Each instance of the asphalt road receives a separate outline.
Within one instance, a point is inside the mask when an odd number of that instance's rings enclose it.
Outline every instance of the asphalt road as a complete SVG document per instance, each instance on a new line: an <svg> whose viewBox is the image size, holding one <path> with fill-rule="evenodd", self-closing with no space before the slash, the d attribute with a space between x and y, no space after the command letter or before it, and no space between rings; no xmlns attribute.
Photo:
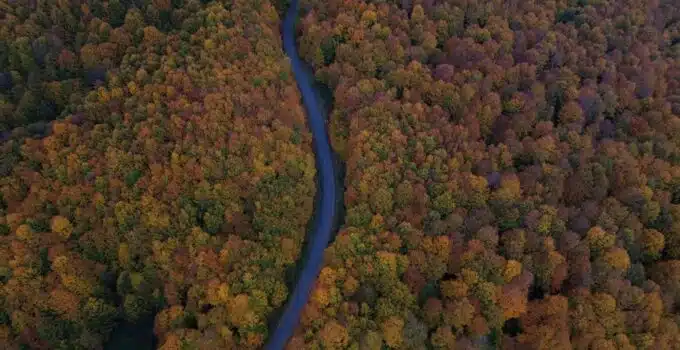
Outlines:
<svg viewBox="0 0 680 350"><path fill-rule="evenodd" d="M316 203L314 224L311 232L307 236L309 240L308 245L309 252L293 291L275 329L272 331L265 349L270 350L276 350L283 349L291 336L299 321L301 313L310 295L311 290L322 267L324 250L332 236L336 211L337 189L338 183L335 174L334 154L331 148L326 128L324 109L319 96L314 89L314 76L298 55L295 38L295 24L297 19L299 7L298 0L292 0L283 22L283 38L284 50L290 59L293 72L303 99L304 106L307 114L308 125L313 135L313 143L316 159L318 188L321 192Z"/></svg>

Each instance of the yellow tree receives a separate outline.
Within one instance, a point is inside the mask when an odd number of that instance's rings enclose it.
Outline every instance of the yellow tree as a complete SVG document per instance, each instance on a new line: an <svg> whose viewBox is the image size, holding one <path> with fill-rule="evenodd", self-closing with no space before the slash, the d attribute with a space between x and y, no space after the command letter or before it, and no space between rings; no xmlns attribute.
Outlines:
<svg viewBox="0 0 680 350"><path fill-rule="evenodd" d="M381 324L381 328L384 340L388 346L395 349L400 347L403 341L402 334L403 329L404 325L404 321L400 317L392 316L386 320Z"/></svg>
<svg viewBox="0 0 680 350"><path fill-rule="evenodd" d="M330 321L324 325L319 334L324 349L342 349L348 344L349 340L349 335L345 327L335 321Z"/></svg>

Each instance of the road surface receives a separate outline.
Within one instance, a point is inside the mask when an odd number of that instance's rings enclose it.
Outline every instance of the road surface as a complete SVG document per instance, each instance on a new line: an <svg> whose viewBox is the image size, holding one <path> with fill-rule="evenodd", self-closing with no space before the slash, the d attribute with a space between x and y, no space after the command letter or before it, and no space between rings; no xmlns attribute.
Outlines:
<svg viewBox="0 0 680 350"><path fill-rule="evenodd" d="M301 313L308 299L315 281L322 267L324 250L332 236L336 212L337 188L338 184L334 160L334 154L331 148L325 122L325 112L319 96L313 87L314 79L311 71L300 58L297 51L295 36L295 23L297 19L299 6L298 0L292 0L283 22L283 38L284 50L290 59L294 76L302 96L304 105L307 115L308 125L313 135L313 145L316 158L318 189L321 192L316 203L314 223L308 238L307 248L309 252L296 285L281 316L277 325L272 332L265 349L270 350L279 350L284 348L287 342L292 335L299 321Z"/></svg>

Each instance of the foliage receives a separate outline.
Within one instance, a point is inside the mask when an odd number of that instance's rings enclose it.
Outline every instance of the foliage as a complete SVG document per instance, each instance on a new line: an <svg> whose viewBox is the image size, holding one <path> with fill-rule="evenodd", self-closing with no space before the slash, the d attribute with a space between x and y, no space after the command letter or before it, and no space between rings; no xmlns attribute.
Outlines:
<svg viewBox="0 0 680 350"><path fill-rule="evenodd" d="M309 133L294 80L280 78L292 75L280 45L278 12L269 1L240 0L233 2L167 1L2 2L0 20L0 131L12 132L12 138L2 137L10 166L0 180L0 338L3 348L101 349L118 327L140 328L155 316L154 332L162 349L177 345L207 348L260 348L268 334L267 319L287 299L286 271L298 260L313 206L315 168ZM46 121L42 135L26 132L35 121ZM342 331L329 327L329 341L342 344Z"/></svg>
<svg viewBox="0 0 680 350"><path fill-rule="evenodd" d="M349 334L348 348L481 348L494 345L506 349L673 348L680 340L677 328L677 261L680 257L680 187L680 107L677 5L669 1L631 2L612 0L586 1L375 1L371 0L329 1L303 0L299 40L300 54L313 65L317 78L333 89L334 105L329 131L347 166L345 202L348 216L336 240L326 250L326 268L337 272L333 287L320 282L317 290L331 291L329 303L312 298L305 309L308 314L292 342L299 348L319 349L321 331L339 322ZM339 294L332 289L348 283L354 287ZM422 335L427 339L413 347L409 341Z"/></svg>

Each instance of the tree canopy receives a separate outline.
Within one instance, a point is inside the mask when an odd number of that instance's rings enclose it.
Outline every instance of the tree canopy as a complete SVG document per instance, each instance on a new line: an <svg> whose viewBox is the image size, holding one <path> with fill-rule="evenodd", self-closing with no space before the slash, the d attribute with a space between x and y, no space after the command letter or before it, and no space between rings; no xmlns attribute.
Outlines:
<svg viewBox="0 0 680 350"><path fill-rule="evenodd" d="M508 349L674 349L678 343L676 266L678 255L680 90L677 78L680 67L678 5L670 1L476 1L452 0L374 1L370 0L326 1L303 0L299 40L300 53L315 69L317 79L333 91L334 108L329 127L334 146L347 163L345 225L325 252L325 272L334 279L319 277L315 293L325 298L311 298L290 349L327 348L324 336L328 327L341 328L346 349L467 349L493 347Z"/></svg>
<svg viewBox="0 0 680 350"><path fill-rule="evenodd" d="M325 262L288 349L678 349L680 331L680 6L672 0L490 0L302 0L297 36L299 53L313 68L317 82L331 91L329 135L346 168L343 225L325 252ZM8 349L99 349L116 346L118 334L134 327L155 334L158 349L261 349L279 308L286 302L312 213L316 188L312 141L289 62L282 51L279 28L286 1L110 0L56 1L0 0L0 343Z"/></svg>
<svg viewBox="0 0 680 350"><path fill-rule="evenodd" d="M313 206L315 169L311 141L289 63L280 46L278 10L268 1L239 0L226 2L174 1L45 2L12 1L0 4L0 102L0 124L12 134L3 141L0 224L0 341L5 349L101 349L123 324L142 325L149 318L153 320L147 331L156 335L158 348L253 349L261 347L268 334L268 318L285 302L289 292L287 273L298 260ZM45 131L37 138L29 125L40 121ZM50 107L50 115L42 114L43 103Z"/></svg>

